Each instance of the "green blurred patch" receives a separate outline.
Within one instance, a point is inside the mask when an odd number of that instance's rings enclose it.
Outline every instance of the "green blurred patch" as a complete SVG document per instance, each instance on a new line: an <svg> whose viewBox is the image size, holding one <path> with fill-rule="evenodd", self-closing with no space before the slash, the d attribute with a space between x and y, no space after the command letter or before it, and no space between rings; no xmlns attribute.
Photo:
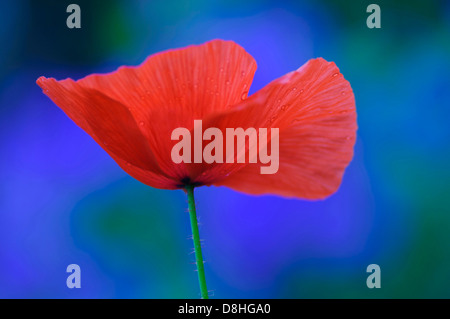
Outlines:
<svg viewBox="0 0 450 319"><path fill-rule="evenodd" d="M75 243L80 249L89 254L107 276L116 283L118 298L183 298L196 297L195 277L191 270L189 251L191 242L186 239L189 234L189 223L184 200L181 191L169 191L157 190L143 185L129 178L127 178L89 195L79 202L72 213L71 229Z"/></svg>

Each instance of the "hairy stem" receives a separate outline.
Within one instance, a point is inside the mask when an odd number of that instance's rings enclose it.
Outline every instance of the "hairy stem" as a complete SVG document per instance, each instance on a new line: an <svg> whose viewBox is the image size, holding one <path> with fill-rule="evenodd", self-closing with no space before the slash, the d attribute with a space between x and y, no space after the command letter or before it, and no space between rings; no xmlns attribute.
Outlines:
<svg viewBox="0 0 450 319"><path fill-rule="evenodd" d="M190 185L186 185L186 189L188 197L188 204L190 217L191 229L192 229L194 246L198 276L201 294L201 299L208 299L208 293L206 283L204 268L204 264L202 255L200 238L199 234L195 203L194 194L194 186Z"/></svg>

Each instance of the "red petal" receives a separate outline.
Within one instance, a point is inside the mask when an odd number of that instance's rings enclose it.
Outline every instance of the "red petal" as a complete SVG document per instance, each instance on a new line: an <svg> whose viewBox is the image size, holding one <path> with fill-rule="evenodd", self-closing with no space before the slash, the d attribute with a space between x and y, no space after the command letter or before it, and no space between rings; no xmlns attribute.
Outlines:
<svg viewBox="0 0 450 319"><path fill-rule="evenodd" d="M242 47L231 41L213 40L202 45L167 51L150 56L143 64L137 67L121 67L115 72L103 75L94 74L75 82L70 79L58 82L53 79L39 78L38 83L51 98L59 106L81 127L111 154L123 169L141 181L154 180L163 184L165 188L177 187L166 185L168 178L173 179L175 184L190 174L184 164L174 164L171 158L171 149L177 142L170 139L172 131L179 127L192 128L194 119L200 119L209 114L226 109L246 98L256 67L255 61ZM160 182L152 173L163 175ZM107 141L109 148L103 146L103 141ZM105 123L106 112L109 117ZM130 164L119 163L122 160ZM145 136L144 141L139 134ZM117 143L112 143L111 138Z"/></svg>
<svg viewBox="0 0 450 319"><path fill-rule="evenodd" d="M161 172L149 146L128 109L118 102L93 89L87 89L70 79L60 81L50 78L41 77L36 82L50 98L79 126L84 130L117 162L129 173L138 179L148 181L149 185L159 188L175 188L176 182L170 180ZM139 174L134 172L139 168Z"/></svg>
<svg viewBox="0 0 450 319"><path fill-rule="evenodd" d="M319 199L330 195L339 187L345 169L352 159L357 127L354 96L350 85L344 78L334 63L319 59L313 59L297 70L274 81L252 96L232 111L211 118L206 126L218 127L223 129L227 127L275 127L279 128L279 171L271 175L261 175L260 170L261 164L228 164L229 177L212 183L230 187L236 190L251 194L263 194L267 193L310 199ZM208 175L220 178L220 167L213 167Z"/></svg>

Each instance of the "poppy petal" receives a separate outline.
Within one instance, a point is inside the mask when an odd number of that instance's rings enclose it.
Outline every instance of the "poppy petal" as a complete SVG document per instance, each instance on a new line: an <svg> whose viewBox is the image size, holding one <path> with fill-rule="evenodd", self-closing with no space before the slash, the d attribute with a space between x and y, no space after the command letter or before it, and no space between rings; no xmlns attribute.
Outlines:
<svg viewBox="0 0 450 319"><path fill-rule="evenodd" d="M229 127L279 128L279 170L274 174L261 174L260 169L263 164L234 164L228 167L228 176L211 184L224 185L239 191L251 194L272 194L309 199L322 199L336 191L340 184L345 169L352 159L357 127L354 96L349 83L344 78L334 63L320 58L308 61L304 66L272 82L243 102L231 111L211 118L207 126L224 128ZM207 179L213 177L219 179L221 175L218 167L212 167Z"/></svg>
<svg viewBox="0 0 450 319"><path fill-rule="evenodd" d="M222 111L246 98L256 67L256 63L251 55L246 52L242 47L231 41L214 40L201 45L193 45L185 48L166 51L151 56L141 65L137 67L122 67L115 72L104 75L92 75L78 81L81 86L99 91L121 103L129 108L154 153L161 169L169 175L181 180L189 174L184 164L174 164L170 156L172 147L177 143L170 139L172 131L176 128L181 127L192 129L194 119L201 119L209 114Z"/></svg>
<svg viewBox="0 0 450 319"><path fill-rule="evenodd" d="M41 77L36 82L43 90L73 121L85 131L117 162L128 172L134 167L138 168L143 176L138 179L151 181L151 186L159 188L173 188L176 182L169 180L161 171L149 146L128 109L116 101L95 90L82 87L76 82L70 79L60 81L50 78Z"/></svg>

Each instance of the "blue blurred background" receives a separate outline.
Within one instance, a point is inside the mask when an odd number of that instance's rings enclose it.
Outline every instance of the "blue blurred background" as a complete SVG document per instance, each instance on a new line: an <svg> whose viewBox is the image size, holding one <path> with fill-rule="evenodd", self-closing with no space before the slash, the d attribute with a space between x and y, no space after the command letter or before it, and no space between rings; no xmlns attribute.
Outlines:
<svg viewBox="0 0 450 319"><path fill-rule="evenodd" d="M310 58L321 56L336 63L352 86L356 97L359 129L354 159L348 168L340 190L326 201L312 202L268 196L255 197L237 193L227 188L203 187L196 191L208 286L214 298L450 298L450 209L446 201L450 194L450 1L375 1L381 8L382 29L368 29L366 7L374 1L244 1L240 0L154 1L39 1L5 0L0 5L0 298L199 298L186 199L184 192L152 189L129 177L90 137L74 124L43 94L34 81L41 75L77 79L91 73L109 72L121 65L138 65L151 53L217 38L234 40L255 57L258 67L251 93L278 77L299 67ZM82 29L66 28L67 6L74 2L81 6ZM81 289L68 289L66 267L73 262L81 266ZM368 289L366 267L373 263L381 266L381 289Z"/></svg>

